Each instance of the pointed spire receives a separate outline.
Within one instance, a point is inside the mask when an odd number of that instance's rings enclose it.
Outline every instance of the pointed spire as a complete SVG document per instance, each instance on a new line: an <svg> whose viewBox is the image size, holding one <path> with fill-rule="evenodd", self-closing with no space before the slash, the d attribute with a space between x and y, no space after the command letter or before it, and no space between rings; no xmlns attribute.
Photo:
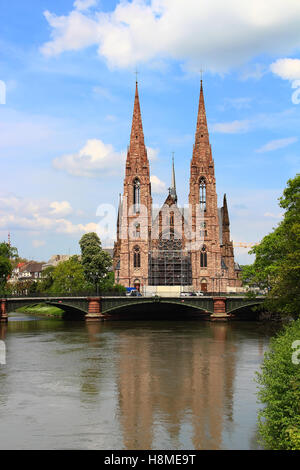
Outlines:
<svg viewBox="0 0 300 470"><path fill-rule="evenodd" d="M211 159L211 152L210 148L209 137L204 99L203 84L202 78L201 80L200 95L198 111L197 126L196 130L194 150L193 154L193 158L197 158L204 159L208 154Z"/></svg>
<svg viewBox="0 0 300 470"><path fill-rule="evenodd" d="M176 188L175 171L174 157L174 153L173 151L172 160L172 181L171 186L175 191L176 193Z"/></svg>
<svg viewBox="0 0 300 470"><path fill-rule="evenodd" d="M133 158L137 159L140 161L147 160L147 153L145 145L142 121L139 98L138 87L138 83L136 80L136 86L134 106L131 132L130 143L128 154L128 158L132 159Z"/></svg>
<svg viewBox="0 0 300 470"><path fill-rule="evenodd" d="M120 192L119 194L119 204L118 209L117 226L117 240L119 240L120 227L122 214L122 196Z"/></svg>
<svg viewBox="0 0 300 470"><path fill-rule="evenodd" d="M176 204L177 202L177 196L176 187L175 170L174 157L174 153L173 151L172 160L172 173L171 186L169 189L169 194L174 200Z"/></svg>
<svg viewBox="0 0 300 470"><path fill-rule="evenodd" d="M223 227L229 227L230 223L229 220L229 216L227 202L226 194L224 194L223 205L223 218L222 223Z"/></svg>
<svg viewBox="0 0 300 470"><path fill-rule="evenodd" d="M222 214L222 245L226 245L230 244L230 228L229 215L228 211L226 194L225 193L223 201Z"/></svg>

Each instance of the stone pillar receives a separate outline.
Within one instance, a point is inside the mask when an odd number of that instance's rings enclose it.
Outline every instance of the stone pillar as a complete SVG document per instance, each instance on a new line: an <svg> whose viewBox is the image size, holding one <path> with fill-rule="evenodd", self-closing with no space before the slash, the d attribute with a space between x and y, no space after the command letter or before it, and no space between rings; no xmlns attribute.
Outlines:
<svg viewBox="0 0 300 470"><path fill-rule="evenodd" d="M211 316L212 319L227 319L231 316L226 313L226 297L215 297L214 299L213 297L214 305L214 312Z"/></svg>
<svg viewBox="0 0 300 470"><path fill-rule="evenodd" d="M0 322L3 323L7 322L8 320L8 316L6 310L6 299L1 299L0 302Z"/></svg>
<svg viewBox="0 0 300 470"><path fill-rule="evenodd" d="M101 320L102 317L101 312L101 297L92 297L94 298L89 298L87 299L89 303L88 313L85 317L86 321L97 321Z"/></svg>

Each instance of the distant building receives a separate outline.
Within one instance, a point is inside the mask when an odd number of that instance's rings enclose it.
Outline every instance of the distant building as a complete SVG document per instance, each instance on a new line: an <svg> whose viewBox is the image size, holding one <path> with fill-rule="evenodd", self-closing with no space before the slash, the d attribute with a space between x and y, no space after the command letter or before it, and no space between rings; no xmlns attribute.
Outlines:
<svg viewBox="0 0 300 470"><path fill-rule="evenodd" d="M34 280L36 281L41 279L42 277L42 271L44 263L45 262L28 261L30 262L22 263L18 264L16 268L13 271L11 279L11 282Z"/></svg>
<svg viewBox="0 0 300 470"><path fill-rule="evenodd" d="M53 255L48 262L43 264L43 270L49 267L56 267L59 263L67 261L71 258L71 255L60 255L56 254L58 255Z"/></svg>

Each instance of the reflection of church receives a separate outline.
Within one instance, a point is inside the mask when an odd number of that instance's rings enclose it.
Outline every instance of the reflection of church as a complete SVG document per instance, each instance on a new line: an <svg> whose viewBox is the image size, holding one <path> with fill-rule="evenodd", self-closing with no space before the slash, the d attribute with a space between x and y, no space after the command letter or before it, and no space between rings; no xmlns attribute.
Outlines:
<svg viewBox="0 0 300 470"><path fill-rule="evenodd" d="M189 447L199 450L215 450L224 448L224 431L231 426L233 418L233 395L236 370L236 349L227 338L228 324L207 323L195 334L182 335L173 329L169 341L164 340L166 333L152 331L152 335L145 334L138 336L133 329L120 334L120 370L118 387L119 397L120 421L122 427L124 448L129 450L163 448L163 444L170 443L178 450L188 443ZM157 341L157 336L162 336L163 341ZM162 441L164 436L166 442Z"/></svg>
<svg viewBox="0 0 300 470"><path fill-rule="evenodd" d="M222 208L217 208L216 180L206 117L202 80L195 141L190 170L189 208L180 208L177 203L174 162L172 169L172 181L169 193L161 209L155 214L152 205L149 162L145 146L137 83L136 90L131 134L126 163L123 197L120 201L117 231L117 241L114 248L114 266L116 281L127 287L162 286L191 286L196 290L225 292L229 288L233 289L241 285L238 275L240 270L234 260L233 244L230 238L229 218L226 198L225 194Z"/></svg>

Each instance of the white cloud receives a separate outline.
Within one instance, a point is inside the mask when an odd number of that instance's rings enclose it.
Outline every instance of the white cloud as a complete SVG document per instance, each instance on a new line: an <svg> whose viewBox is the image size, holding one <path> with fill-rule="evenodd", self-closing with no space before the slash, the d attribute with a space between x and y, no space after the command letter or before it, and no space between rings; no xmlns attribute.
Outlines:
<svg viewBox="0 0 300 470"><path fill-rule="evenodd" d="M150 162L155 161L157 161L159 152L159 149L155 149L150 147L147 147L147 152L148 158Z"/></svg>
<svg viewBox="0 0 300 470"><path fill-rule="evenodd" d="M99 176L99 174L108 173L112 174L120 171L125 162L125 152L116 152L112 145L103 143L100 139L90 139L78 153L65 155L57 158L53 161L53 166L57 169L63 170L74 176L83 176L88 177Z"/></svg>
<svg viewBox="0 0 300 470"><path fill-rule="evenodd" d="M55 219L47 217L44 217L38 214L32 214L32 216L23 216L16 214L7 214L3 215L0 215L0 229L2 230L6 229L15 230L23 230L33 232L51 232L67 234L71 235L76 234L89 232L97 230L98 226L96 223L80 224L75 224L68 220L63 218Z"/></svg>
<svg viewBox="0 0 300 470"><path fill-rule="evenodd" d="M251 122L248 120L234 120L236 121L220 123L216 123L212 125L212 130L213 132L226 133L231 133L229 134L236 133L247 132L250 128Z"/></svg>
<svg viewBox="0 0 300 470"><path fill-rule="evenodd" d="M72 212L72 208L69 202L67 201L57 202L59 201L55 201L51 203L50 202L51 211L51 215L60 216L65 216L71 213Z"/></svg>
<svg viewBox="0 0 300 470"><path fill-rule="evenodd" d="M91 7L96 5L97 4L97 0L75 0L74 5L74 6L77 10L82 11L89 9Z"/></svg>
<svg viewBox="0 0 300 470"><path fill-rule="evenodd" d="M40 215L51 218L60 216L64 216L70 214L73 210L69 202L67 201L55 201L51 202L47 201L26 199L27 198L22 198L12 195L8 195L6 196L0 196L0 215L7 213L15 213L24 216Z"/></svg>
<svg viewBox="0 0 300 470"><path fill-rule="evenodd" d="M124 168L126 157L125 151L121 152L116 151L111 144L106 144L98 139L89 139L86 143L77 153L73 154L64 155L53 160L53 164L54 168L65 171L74 176L97 177L109 174L112 175L120 173ZM155 161L158 157L159 150L147 146L148 157L150 161Z"/></svg>
<svg viewBox="0 0 300 470"><path fill-rule="evenodd" d="M282 58L284 59L279 59L275 62L270 65L270 68L272 72L280 77L280 78L288 80L295 80L300 79L300 59Z"/></svg>
<svg viewBox="0 0 300 470"><path fill-rule="evenodd" d="M118 2L114 10L110 12L96 11L85 15L81 6L91 2L77 0L77 10L73 10L66 16L57 16L47 11L44 15L52 29L50 41L43 45L42 52L46 55L54 55L70 50L79 50L92 45L98 46L99 55L105 58L111 66L126 67L134 65L138 62L154 62L158 60L168 58L184 61L198 70L200 64L205 63L206 68L215 71L222 71L245 62L261 53L289 53L300 45L300 2L296 0L253 0L249 2L242 2L235 0L205 0L201 1L197 0L134 0L130 2L125 0Z"/></svg>
<svg viewBox="0 0 300 470"><path fill-rule="evenodd" d="M292 138L287 138L279 139L271 141L264 145L260 148L256 150L256 152L260 153L272 151L282 148L286 147L298 141L298 137L290 137Z"/></svg>
<svg viewBox="0 0 300 470"><path fill-rule="evenodd" d="M74 212L68 201L56 201L52 202L24 199L14 196L0 196L0 230L23 230L33 232L48 232L61 233L73 235L97 230L98 225L94 223L80 224L75 224L64 217Z"/></svg>
<svg viewBox="0 0 300 470"><path fill-rule="evenodd" d="M158 176L153 175L150 177L151 183L151 189L153 193L159 193L157 194L166 193L167 191L166 184L157 177Z"/></svg>
<svg viewBox="0 0 300 470"><path fill-rule="evenodd" d="M44 12L44 15L49 24L52 28L52 40L44 45L41 50L44 55L48 56L57 55L66 50L78 50L93 45L98 35L98 27L96 22L78 11L74 10L67 16L63 16L59 17L47 11Z"/></svg>

